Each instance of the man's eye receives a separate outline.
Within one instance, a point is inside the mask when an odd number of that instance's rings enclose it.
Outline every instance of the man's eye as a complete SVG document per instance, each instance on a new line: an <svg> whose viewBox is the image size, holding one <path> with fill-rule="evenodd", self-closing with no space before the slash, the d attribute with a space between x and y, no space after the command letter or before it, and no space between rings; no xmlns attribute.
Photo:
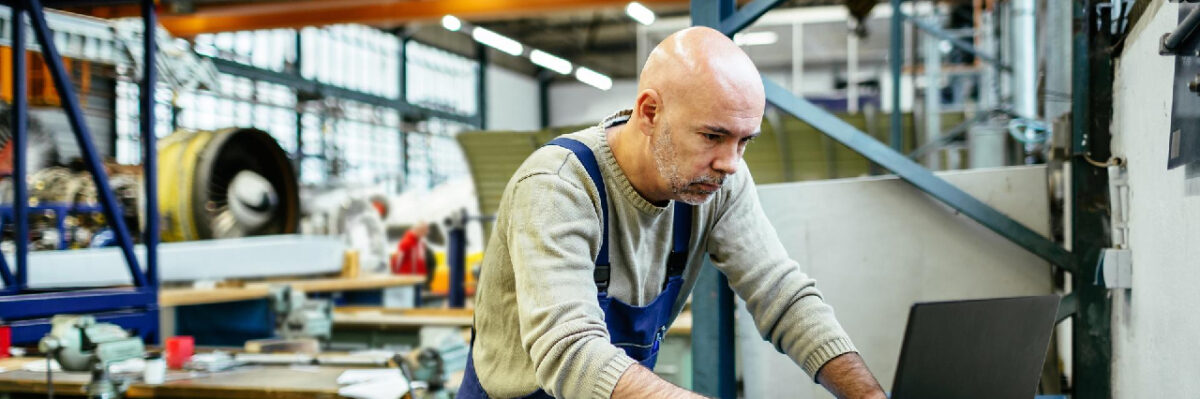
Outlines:
<svg viewBox="0 0 1200 399"><path fill-rule="evenodd" d="M715 134L706 134L704 135L708 140L713 141L719 141L721 137L722 136Z"/></svg>

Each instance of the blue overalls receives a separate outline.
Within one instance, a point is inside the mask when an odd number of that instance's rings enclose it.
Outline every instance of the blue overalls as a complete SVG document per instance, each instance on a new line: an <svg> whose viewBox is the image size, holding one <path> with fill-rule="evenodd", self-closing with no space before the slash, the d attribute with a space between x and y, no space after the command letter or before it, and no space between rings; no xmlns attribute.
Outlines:
<svg viewBox="0 0 1200 399"><path fill-rule="evenodd" d="M584 166L599 194L603 216L603 239L595 265L594 278L598 291L597 300L605 315L605 322L613 344L644 366L650 369L654 368L660 344L666 333L674 305L682 287L682 275L686 266L691 227L692 206L682 202L675 202L672 231L673 245L667 263L667 271L664 286L660 294L645 306L632 306L607 295L611 266L609 261L608 208L606 191L597 161L591 149L576 140L560 137L546 144L560 146L572 151ZM473 355L469 353L465 374L456 398L471 399L488 397L480 383L473 364ZM540 389L523 397L525 398L551 398L546 392Z"/></svg>

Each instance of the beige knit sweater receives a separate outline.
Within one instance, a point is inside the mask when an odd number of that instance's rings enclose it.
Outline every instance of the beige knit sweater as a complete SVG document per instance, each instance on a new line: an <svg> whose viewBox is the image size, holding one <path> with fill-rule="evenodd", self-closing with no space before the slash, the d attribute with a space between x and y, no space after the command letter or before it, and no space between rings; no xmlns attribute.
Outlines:
<svg viewBox="0 0 1200 399"><path fill-rule="evenodd" d="M621 374L636 362L610 343L593 278L594 262L601 244L602 218L598 193L580 162L565 147L545 146L531 155L511 178L503 194L494 231L485 251L475 312L474 364L482 386L494 398L516 397L541 389L558 398L609 398ZM752 179L744 164L707 203L695 208L684 286L673 312L677 314L694 286L705 253L728 278L735 293L745 300L760 334L802 366L811 377L828 360L855 349L811 279L788 256L760 206ZM617 164L603 133L610 121L601 124L566 136L590 146L599 162L609 198L611 279L609 295L632 305L644 305L660 294L671 244L673 202L661 208L641 198Z"/></svg>

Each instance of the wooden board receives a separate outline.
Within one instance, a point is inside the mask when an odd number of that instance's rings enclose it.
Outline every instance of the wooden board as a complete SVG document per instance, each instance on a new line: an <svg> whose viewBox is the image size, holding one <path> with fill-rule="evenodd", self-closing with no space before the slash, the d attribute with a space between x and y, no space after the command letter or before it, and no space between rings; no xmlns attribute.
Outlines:
<svg viewBox="0 0 1200 399"><path fill-rule="evenodd" d="M357 328L386 329L390 328L405 329L416 329L427 326L471 327L473 320L473 309L439 309L423 308L401 309L373 307L335 307L333 319L335 328ZM690 312L682 312L668 330L669 335L690 335L691 331L692 319Z"/></svg>
<svg viewBox="0 0 1200 399"><path fill-rule="evenodd" d="M164 288L159 293L159 306L164 307L229 302L265 298L268 294L272 285L290 285L294 288L309 292L351 291L358 290L379 289L391 287L416 285L424 282L424 276L393 275L372 275L352 279L342 278L330 278L287 280L248 283L240 287L222 287L205 289L197 288Z"/></svg>
<svg viewBox="0 0 1200 399"><path fill-rule="evenodd" d="M295 367L277 366L252 366L198 377L186 378L186 371L169 371L168 381L160 385L132 384L124 397L129 398L199 398L228 399L259 398L284 399L338 398L336 378L349 368L344 367L308 366ZM43 394L47 392L45 372L15 371L0 372L0 392ZM55 372L53 378L55 393L62 396L81 396L85 385L90 379L90 374L85 372ZM22 359L9 359L0 363L0 367L17 368L25 362L43 360L26 358Z"/></svg>

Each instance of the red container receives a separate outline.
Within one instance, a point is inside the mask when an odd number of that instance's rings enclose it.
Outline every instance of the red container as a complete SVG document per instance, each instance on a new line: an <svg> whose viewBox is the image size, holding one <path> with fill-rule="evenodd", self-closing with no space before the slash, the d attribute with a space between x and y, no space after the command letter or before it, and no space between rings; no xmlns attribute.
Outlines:
<svg viewBox="0 0 1200 399"><path fill-rule="evenodd" d="M190 336L176 336L168 338L165 343L166 361L168 368L173 369L181 369L186 362L191 358L194 352L194 339Z"/></svg>
<svg viewBox="0 0 1200 399"><path fill-rule="evenodd" d="M7 326L0 326L0 359L7 358L10 356L11 337L11 327Z"/></svg>

